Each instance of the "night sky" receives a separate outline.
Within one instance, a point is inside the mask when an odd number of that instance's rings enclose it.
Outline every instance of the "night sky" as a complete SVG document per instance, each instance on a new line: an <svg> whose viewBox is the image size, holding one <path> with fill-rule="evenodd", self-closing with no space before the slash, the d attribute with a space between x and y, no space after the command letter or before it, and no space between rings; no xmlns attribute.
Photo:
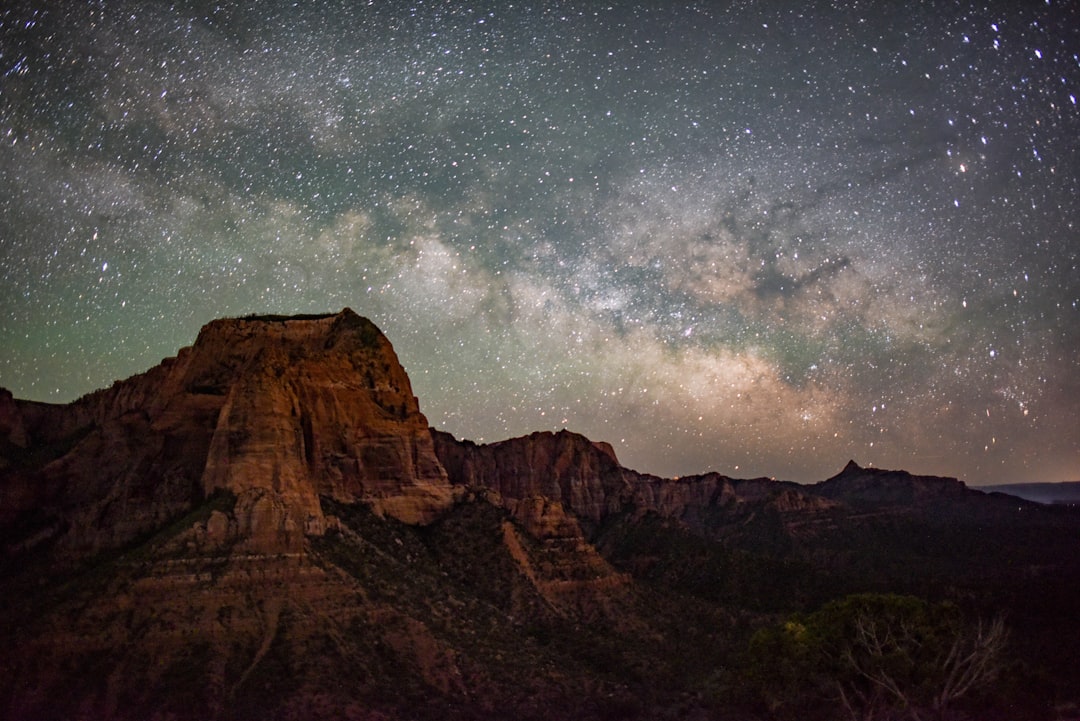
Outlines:
<svg viewBox="0 0 1080 721"><path fill-rule="evenodd" d="M193 342L201 324L222 316L332 312L347 306L376 322L394 344L431 425L479 442L563 427L612 444L624 466L668 476L708 471L815 482L838 472L846 462L960 477L970 484L1080 479L1080 2L831 2L644 3L370 2L233 4L132 2L3 2L0 28L0 384L23 398L61 403L149 368Z"/></svg>

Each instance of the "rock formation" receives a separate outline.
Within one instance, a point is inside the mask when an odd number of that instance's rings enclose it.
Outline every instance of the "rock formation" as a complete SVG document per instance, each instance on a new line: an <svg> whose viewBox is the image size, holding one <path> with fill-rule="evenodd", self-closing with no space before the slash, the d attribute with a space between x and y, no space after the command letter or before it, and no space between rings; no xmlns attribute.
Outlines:
<svg viewBox="0 0 1080 721"><path fill-rule="evenodd" d="M622 468L611 446L570 432L540 433L482 446L428 428L406 376L389 342L371 322L346 309L334 316L254 317L214 321L203 328L194 344L147 372L63 406L17 401L7 392L0 396L0 447L5 476L0 486L0 518L19 531L7 538L18 550L44 544L62 549L61 557L85 556L121 546L179 516L218 493L230 493L237 499L229 517L219 512L206 522L206 539L241 543L248 551L301 552L305 536L321 536L334 521L324 512L320 498L367 503L374 511L408 523L429 524L469 489L481 489L537 538L588 538L611 515L655 513L717 538L725 534L718 512L733 520L760 507L774 509L793 525L849 496L856 475L874 486L881 473L851 467L817 489L765 479L736 480L714 473L668 480ZM891 493L898 493L905 479L889 477Z"/></svg>
<svg viewBox="0 0 1080 721"><path fill-rule="evenodd" d="M498 494L492 498L528 527L542 528L546 520L536 515L539 508L561 513L565 508L590 536L606 518L624 513L639 517L650 513L679 522L699 533L713 536L718 529L717 517L721 514L735 521L748 509L769 508L787 515L819 512L837 505L832 500L813 494L811 489L794 483L762 479L734 479L714 472L668 480L621 467L611 446L565 430L556 433L542 432L485 445L455 439L448 433L432 430L436 452L454 484L490 489ZM546 499L542 505L535 499Z"/></svg>
<svg viewBox="0 0 1080 721"><path fill-rule="evenodd" d="M916 506L938 501L959 498L966 495L982 496L981 492L969 490L959 479L930 476L917 476L907 472L862 467L851 459L840 473L812 487L814 494L855 506L887 507L892 506Z"/></svg>
<svg viewBox="0 0 1080 721"><path fill-rule="evenodd" d="M377 511L408 523L427 523L454 501L454 491L435 455L426 421L390 343L371 322L346 309L335 315L296 318L268 317L217 320L203 328L194 345L149 371L63 406L23 402L0 396L0 423L8 468L2 487L2 512L7 520L38 514L37 542L57 541L71 554L86 555L125 544L221 491L237 496L233 529L254 551L299 551L304 535L322 535L328 522L318 499L323 495L345 502L363 500Z"/></svg>

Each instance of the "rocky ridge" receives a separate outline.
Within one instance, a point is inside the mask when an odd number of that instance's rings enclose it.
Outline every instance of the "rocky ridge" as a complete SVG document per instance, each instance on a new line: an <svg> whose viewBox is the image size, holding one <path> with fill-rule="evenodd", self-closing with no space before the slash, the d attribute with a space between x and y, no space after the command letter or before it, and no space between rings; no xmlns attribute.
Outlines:
<svg viewBox="0 0 1080 721"><path fill-rule="evenodd" d="M837 502L815 494L812 487L769 479L737 479L714 473L666 479L621 467L611 446L568 431L534 433L527 436L484 445L458 440L449 434L432 429L436 452L454 484L488 489L494 494L490 497L528 527L542 529L547 521L536 513L541 509L553 518L572 517L589 538L610 517L624 515L638 518L650 514L673 520L698 533L711 536L723 535L719 518L736 519L760 509L778 512L797 525L800 516L817 514L838 506Z"/></svg>
<svg viewBox="0 0 1080 721"><path fill-rule="evenodd" d="M150 370L63 406L20 401L0 393L0 424L4 479L0 487L0 516L7 522L9 554L40 546L54 549L53 558L76 559L120 547L186 513L220 492L237 499L229 515L217 510L194 531L198 545L236 544L248 552L302 553L306 537L319 537L336 523L319 499L367 503L375 512L407 523L430 524L466 493L481 489L485 498L506 510L532 536L583 548L599 526L612 515L654 513L704 533L720 536L714 516L764 504L799 524L798 515L815 514L836 503L799 485L763 479L733 479L714 473L668 480L622 468L611 446L570 432L542 433L481 446L429 428L391 344L374 325L347 309L335 315L222 319L204 326L194 344Z"/></svg>
<svg viewBox="0 0 1080 721"><path fill-rule="evenodd" d="M611 446L567 431L540 433L481 446L429 428L391 344L371 322L346 309L335 315L222 319L204 326L194 344L146 372L63 406L20 401L0 392L0 456L5 480L0 486L0 520L21 531L8 541L25 550L38 544L58 544L67 556L85 556L121 546L197 506L215 493L228 492L237 498L232 516L214 515L202 530L210 540L240 540L248 550L299 552L306 536L320 536L336 522L324 512L320 498L367 503L376 513L414 524L430 524L466 493L478 489L538 538L588 538L610 516L656 514L712 536L722 535L718 514L733 518L761 507L783 514L795 526L842 503L905 501L964 488L959 481L860 468L853 462L839 475L814 487L763 479L732 479L716 472L667 480L621 467Z"/></svg>
<svg viewBox="0 0 1080 721"><path fill-rule="evenodd" d="M857 506L911 506L974 495L983 495L978 491L968 489L964 483L954 478L931 476L917 476L907 472L872 468L863 468L852 459L840 473L814 486L813 490L816 495Z"/></svg>

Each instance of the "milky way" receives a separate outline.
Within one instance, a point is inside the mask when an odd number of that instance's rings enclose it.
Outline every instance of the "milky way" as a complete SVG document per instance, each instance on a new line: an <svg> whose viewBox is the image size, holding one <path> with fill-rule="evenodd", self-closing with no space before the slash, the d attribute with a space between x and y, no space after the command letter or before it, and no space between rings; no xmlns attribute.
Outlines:
<svg viewBox="0 0 1080 721"><path fill-rule="evenodd" d="M1065 2L844 2L642 3L254 3L245 11L202 2L9 3L0 12L0 382L19 397L60 403L148 368L193 341L200 325L221 316L354 310L374 320L393 342L432 425L480 442L564 427L613 444L624 466L668 476L707 471L812 481L837 473L847 460L981 482L1080 480L1080 4Z"/></svg>

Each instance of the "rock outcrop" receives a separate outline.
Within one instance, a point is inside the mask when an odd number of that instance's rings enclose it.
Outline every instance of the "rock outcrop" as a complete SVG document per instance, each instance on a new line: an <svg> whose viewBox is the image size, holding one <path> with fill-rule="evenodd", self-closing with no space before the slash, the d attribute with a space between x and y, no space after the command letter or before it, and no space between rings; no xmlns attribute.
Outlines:
<svg viewBox="0 0 1080 721"><path fill-rule="evenodd" d="M954 478L914 475L906 471L864 468L851 459L840 473L810 488L816 495L858 507L872 506L877 508L898 507L915 507L933 502L953 500L972 495L983 496L980 492L968 489L964 483Z"/></svg>
<svg viewBox="0 0 1080 721"><path fill-rule="evenodd" d="M762 479L734 479L715 472L669 480L621 467L611 446L568 431L534 433L526 436L484 445L455 439L452 435L432 429L436 452L453 484L494 490L493 502L499 503L524 525L542 534L545 527L560 524L564 509L579 523L588 538L607 517L623 514L639 517L650 513L679 522L694 531L709 536L724 535L720 518L738 522L742 514L765 508L790 516L812 514L834 507L836 503L794 483Z"/></svg>
<svg viewBox="0 0 1080 721"><path fill-rule="evenodd" d="M528 525L544 526L542 509L558 503L559 513L564 509L584 523L598 524L607 514L620 512L631 500L632 491L629 478L637 474L621 467L610 445L591 441L583 436L566 431L534 433L528 436L485 445L456 440L449 434L432 429L436 453L454 484L491 490L498 495L495 500Z"/></svg>
<svg viewBox="0 0 1080 721"><path fill-rule="evenodd" d="M336 315L297 317L254 317L213 321L202 329L194 345L147 372L63 406L17 401L6 394L0 398L0 428L5 469L0 489L3 521L36 516L34 533L19 543L58 542L67 554L86 555L123 544L158 527L216 493L227 492L236 496L234 531L252 551L297 551L306 535L322 535L328 522L318 499L325 495L344 502L364 501L381 513L409 523L427 523L453 502L455 492L435 455L427 424L391 344L371 322L346 309Z"/></svg>

